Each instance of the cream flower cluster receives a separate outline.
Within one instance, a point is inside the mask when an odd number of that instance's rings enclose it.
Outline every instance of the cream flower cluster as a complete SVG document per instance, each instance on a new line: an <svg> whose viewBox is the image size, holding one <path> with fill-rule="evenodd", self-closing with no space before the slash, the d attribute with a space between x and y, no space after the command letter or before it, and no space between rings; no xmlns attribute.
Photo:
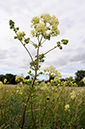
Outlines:
<svg viewBox="0 0 85 129"><path fill-rule="evenodd" d="M70 111L70 107L68 103L66 106L65 104L65 111Z"/></svg>
<svg viewBox="0 0 85 129"><path fill-rule="evenodd" d="M7 81L7 80L5 77L4 82L5 85Z"/></svg>
<svg viewBox="0 0 85 129"><path fill-rule="evenodd" d="M76 97L76 93L77 92L73 91L69 94L71 95L71 99L74 100Z"/></svg>
<svg viewBox="0 0 85 129"><path fill-rule="evenodd" d="M44 68L44 72L47 72L48 75L54 77L56 74L57 76L55 79L59 79L57 77L61 77L61 73L60 72L59 73L57 69L56 71L56 68L51 65L48 69L48 66L45 70Z"/></svg>
<svg viewBox="0 0 85 129"><path fill-rule="evenodd" d="M0 89L3 89L3 84L1 80L0 83Z"/></svg>
<svg viewBox="0 0 85 129"><path fill-rule="evenodd" d="M49 39L50 39L51 36L56 36L60 33L57 26L58 26L59 22L57 18L55 18L57 17L53 15L51 18L50 14L43 14L39 17L37 16L32 19L31 23L32 23L31 27L33 28L31 31L31 35L34 37L38 37L36 36L42 35L44 38Z"/></svg>
<svg viewBox="0 0 85 129"><path fill-rule="evenodd" d="M22 73L21 75L15 77L15 81L17 82L24 81L24 77Z"/></svg>

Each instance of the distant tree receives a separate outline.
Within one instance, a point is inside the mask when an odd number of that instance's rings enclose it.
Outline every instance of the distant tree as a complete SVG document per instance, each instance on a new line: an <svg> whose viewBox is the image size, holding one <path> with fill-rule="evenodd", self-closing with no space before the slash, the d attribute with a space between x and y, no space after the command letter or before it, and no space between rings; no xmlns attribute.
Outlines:
<svg viewBox="0 0 85 129"><path fill-rule="evenodd" d="M75 75L75 81L79 87L80 86L83 87L85 85L83 81L82 80L85 76L85 70L79 70L75 73L76 77Z"/></svg>
<svg viewBox="0 0 85 129"><path fill-rule="evenodd" d="M30 79L30 76L28 75L24 78L26 79Z"/></svg>
<svg viewBox="0 0 85 129"><path fill-rule="evenodd" d="M16 84L15 80L15 76L17 75L14 75L10 73L11 74L8 74L4 75L4 78L6 78L9 85L10 84Z"/></svg>
<svg viewBox="0 0 85 129"><path fill-rule="evenodd" d="M85 70L79 70L74 74L76 75L75 78L76 81L81 81L85 76Z"/></svg>
<svg viewBox="0 0 85 129"><path fill-rule="evenodd" d="M5 77L2 73L0 76L0 81L4 82Z"/></svg>

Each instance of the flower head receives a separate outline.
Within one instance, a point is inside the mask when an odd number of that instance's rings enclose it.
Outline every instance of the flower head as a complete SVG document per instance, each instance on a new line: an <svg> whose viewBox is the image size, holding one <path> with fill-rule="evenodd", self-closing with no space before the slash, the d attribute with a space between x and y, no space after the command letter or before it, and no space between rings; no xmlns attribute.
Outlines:
<svg viewBox="0 0 85 129"><path fill-rule="evenodd" d="M3 84L0 80L0 89L3 89Z"/></svg>
<svg viewBox="0 0 85 129"><path fill-rule="evenodd" d="M65 111L69 111L70 107L68 103L66 106L65 104Z"/></svg>
<svg viewBox="0 0 85 129"><path fill-rule="evenodd" d="M71 99L74 100L76 97L76 93L77 92L73 91L69 94L71 95Z"/></svg>
<svg viewBox="0 0 85 129"><path fill-rule="evenodd" d="M7 81L6 77L4 80L4 85Z"/></svg>

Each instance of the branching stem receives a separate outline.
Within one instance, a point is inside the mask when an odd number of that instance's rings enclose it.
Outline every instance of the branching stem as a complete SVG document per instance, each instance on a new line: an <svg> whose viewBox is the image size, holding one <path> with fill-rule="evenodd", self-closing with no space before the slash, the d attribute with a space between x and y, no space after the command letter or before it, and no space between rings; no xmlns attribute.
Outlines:
<svg viewBox="0 0 85 129"><path fill-rule="evenodd" d="M45 55L50 52L56 48L58 47L56 46L54 47L53 48L49 50L45 53L43 54Z"/></svg>
<svg viewBox="0 0 85 129"><path fill-rule="evenodd" d="M33 59L32 56L30 52L27 48L22 41L19 40L24 47L27 52L29 55L33 63ZM17 31L16 33L17 37L18 37Z"/></svg>

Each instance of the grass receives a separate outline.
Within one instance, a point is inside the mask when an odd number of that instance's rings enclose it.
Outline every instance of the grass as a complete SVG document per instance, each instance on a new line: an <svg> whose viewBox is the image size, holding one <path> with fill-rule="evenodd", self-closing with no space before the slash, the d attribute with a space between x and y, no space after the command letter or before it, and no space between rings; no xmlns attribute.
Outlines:
<svg viewBox="0 0 85 129"><path fill-rule="evenodd" d="M8 85L4 85L3 89L0 90L0 129L20 129L22 120L22 115L25 102L26 99L28 95L29 90L32 90L32 93L28 104L27 107L25 122L24 129L78 129L85 128L85 87L83 88L78 87L74 88L67 87L65 88L63 87L61 88L46 86L37 87L33 89L29 88L28 90L27 85L22 86L17 88L17 86Z"/></svg>

